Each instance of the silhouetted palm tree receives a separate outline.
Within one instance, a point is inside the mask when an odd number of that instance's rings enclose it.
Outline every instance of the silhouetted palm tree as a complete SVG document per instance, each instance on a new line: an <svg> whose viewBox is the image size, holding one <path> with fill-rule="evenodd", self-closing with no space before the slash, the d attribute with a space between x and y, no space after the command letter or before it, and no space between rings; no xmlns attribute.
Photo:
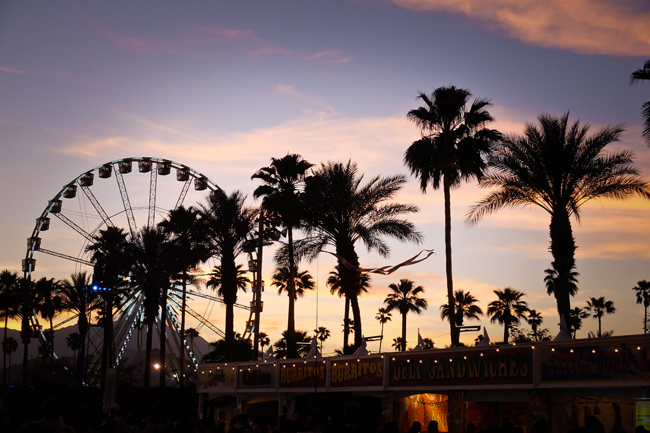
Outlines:
<svg viewBox="0 0 650 433"><path fill-rule="evenodd" d="M531 309L528 314L527 322L531 326L532 334L534 341L539 341L540 339L539 332L539 328L543 322L543 318L540 312L533 309Z"/></svg>
<svg viewBox="0 0 650 433"><path fill-rule="evenodd" d="M294 302L300 297L304 296L306 290L314 290L315 286L315 283L309 271L304 271L300 272L297 266L293 273L294 275ZM291 270L285 266L279 266L272 276L271 286L278 288L278 293L279 295L286 291L288 297L291 290L290 288Z"/></svg>
<svg viewBox="0 0 650 433"><path fill-rule="evenodd" d="M12 337L8 337L3 340L2 345L2 349L4 356L9 357L9 370L5 372L7 384L9 380L11 369L11 355L18 350L18 341Z"/></svg>
<svg viewBox="0 0 650 433"><path fill-rule="evenodd" d="M406 318L408 313L411 312L419 315L428 308L428 302L424 299L418 296L424 293L424 288L421 286L414 287L414 282L407 279L401 279L399 284L392 283L388 287L393 291L387 295L384 301L387 313L393 310L399 311L402 316L402 334L401 338L402 344L402 351L406 351Z"/></svg>
<svg viewBox="0 0 650 433"><path fill-rule="evenodd" d="M96 292L93 291L90 286L91 282L90 277L86 272L72 273L70 280L66 279L61 282L60 291L62 298L62 309L77 315L77 321L78 329L81 339L81 344L77 361L77 373L76 380L79 385L83 384L85 369L85 356L86 348L85 344L86 338L89 328L89 317L93 310L99 307L100 300Z"/></svg>
<svg viewBox="0 0 650 433"><path fill-rule="evenodd" d="M314 330L314 332L321 344L320 346L321 355L323 352L323 344L331 335L331 334L330 330L325 327L321 326Z"/></svg>
<svg viewBox="0 0 650 433"><path fill-rule="evenodd" d="M7 340L7 336L8 320L18 317L20 307L18 293L20 289L19 282L19 278L17 273L7 270L3 270L0 274L0 313L4 318L4 330L3 341ZM3 386L7 386L7 355L3 351Z"/></svg>
<svg viewBox="0 0 650 433"><path fill-rule="evenodd" d="M187 328L184 333L184 334L190 341L190 347L192 351L192 352L196 357L196 351L194 347L194 339L198 337L199 337L200 333L194 328Z"/></svg>
<svg viewBox="0 0 650 433"><path fill-rule="evenodd" d="M45 320L49 321L48 346L48 355L50 362L51 373L53 374L54 364L54 339L53 318L62 311L62 298L60 294L60 283L52 279L48 279L42 276L35 284L36 306L35 311Z"/></svg>
<svg viewBox="0 0 650 433"><path fill-rule="evenodd" d="M433 340L430 338L426 337L422 339L423 344L422 348L426 350L430 350L435 348L435 344Z"/></svg>
<svg viewBox="0 0 650 433"><path fill-rule="evenodd" d="M479 306L475 305L478 301L470 292L465 293L464 290L457 290L454 294L454 299L455 305L454 309L456 324L456 326L462 326L464 323L464 319L473 320L479 320L479 315L483 315L483 311ZM444 304L440 306L440 315L442 320L449 320L449 304Z"/></svg>
<svg viewBox="0 0 650 433"><path fill-rule="evenodd" d="M259 343L261 348L260 352L264 353L264 347L268 346L270 344L270 340L269 336L265 333L264 332L260 332L259 335Z"/></svg>
<svg viewBox="0 0 650 433"><path fill-rule="evenodd" d="M575 307L570 310L570 324L572 331L572 338L576 338L577 331L581 329L582 325L582 320L589 317L589 313L583 309L579 307Z"/></svg>
<svg viewBox="0 0 650 433"><path fill-rule="evenodd" d="M66 343L68 346L73 352L73 357L77 357L77 351L81 349L81 347L84 342L84 340L79 333L75 332L71 332L66 338Z"/></svg>
<svg viewBox="0 0 650 433"><path fill-rule="evenodd" d="M645 122L644 129L642 135L649 147L650 145L650 100L642 105L642 114ZM647 60L644 64L643 68L635 71L631 74L630 79L630 83L634 83L645 80L650 80L650 60Z"/></svg>
<svg viewBox="0 0 650 433"><path fill-rule="evenodd" d="M480 179L486 166L483 158L489 153L492 142L500 138L500 134L496 131L484 127L494 120L487 110L491 104L489 99L480 98L475 100L468 109L467 105L472 95L469 90L452 86L436 88L430 96L420 92L418 97L425 105L408 112L407 118L415 122L421 131L421 138L413 143L405 152L404 161L411 173L420 179L421 190L424 194L429 184L435 189L443 187L445 216L445 250L448 305L452 305L454 296L452 270L451 231L451 213L450 190L475 177ZM455 313L452 308L449 312L452 346L458 345L459 336L455 329Z"/></svg>
<svg viewBox="0 0 650 433"><path fill-rule="evenodd" d="M355 348L362 344L362 327L358 296L362 292L363 277L355 248L356 241L361 241L368 251L376 251L383 257L388 257L390 250L383 237L389 236L401 241L421 242L421 235L415 229L414 225L402 217L418 210L416 206L390 202L406 182L405 176L375 177L362 186L363 176L358 174L358 166L350 161L347 163L329 162L320 166L311 177L307 178L305 192L308 214L306 231L311 237L304 242L309 259L314 259L326 245L334 246L338 260L338 271L343 292L349 297L355 325Z"/></svg>
<svg viewBox="0 0 650 433"><path fill-rule="evenodd" d="M633 289L636 293L636 304L644 304L644 334L648 332L648 320L647 311L650 304L650 282L644 280L637 282L637 286L633 287Z"/></svg>
<svg viewBox="0 0 650 433"><path fill-rule="evenodd" d="M343 353L347 350L349 343L348 338L351 331L348 327L353 326L354 321L350 319L349 315L350 309L350 301L352 297L359 297L363 292L367 292L370 287L370 276L366 273L361 273L359 285L350 286L343 286L341 283L341 278L339 274L339 264L335 265L335 270L330 272L327 282L327 284L330 288L330 293L345 298L344 325L344 336ZM346 289L355 291L346 294Z"/></svg>
<svg viewBox="0 0 650 433"><path fill-rule="evenodd" d="M523 136L510 136L501 141L488 160L493 170L481 180L480 186L497 188L472 208L467 217L469 223L475 223L483 216L507 207L539 206L550 214L550 250L553 257L552 267L549 276L553 281L546 288L555 295L559 315L570 318L570 297L576 294L575 252L576 246L571 225L571 215L579 220L581 206L589 200L600 198L626 199L635 194L650 198L649 184L643 180L632 164L633 153L624 150L604 153L605 146L618 140L624 129L621 125L605 127L592 136L588 137L589 125L581 125L579 121L569 125L568 113L558 118L545 114L538 115L539 125L527 124Z"/></svg>
<svg viewBox="0 0 650 433"><path fill-rule="evenodd" d="M209 258L210 254L207 242L202 230L202 223L199 218L199 211L192 207L186 208L182 206L170 211L167 218L158 224L170 239L169 248L174 264L175 271L180 272L182 289L181 310L181 324L180 329L181 341L185 340L185 318L188 276L188 272ZM185 367L185 345L181 343L183 347L180 354L180 365L179 386L184 387Z"/></svg>
<svg viewBox="0 0 650 433"><path fill-rule="evenodd" d="M405 351L406 343L405 345L405 340L401 337L397 337L393 339L392 347L396 349L396 351Z"/></svg>
<svg viewBox="0 0 650 433"><path fill-rule="evenodd" d="M245 292L247 287L251 283L250 279L246 276L247 271L242 269L242 265L235 265L235 273L234 271L235 282L232 281L232 272L228 271L226 275L225 269L230 266L222 264L214 267L211 273L211 276L206 285L216 291L219 297L221 297L226 306L225 335L226 361L234 360L229 358L231 352L234 348L235 333L234 328L234 306L237 300L237 293L240 290Z"/></svg>
<svg viewBox="0 0 650 433"><path fill-rule="evenodd" d="M497 300L493 301L488 304L487 315L491 316L490 319L491 323L498 323L504 325L504 343L508 344L509 334L509 328L513 325L519 324L520 319L526 319L526 315L529 311L527 303L520 299L526 294L508 287L502 290L493 290L497 296Z"/></svg>
<svg viewBox="0 0 650 433"><path fill-rule="evenodd" d="M287 332L286 330L282 332L282 337L274 343L274 356L279 359L288 358L287 345ZM298 343L310 343L313 337L308 335L307 331L295 330L295 341ZM305 357L309 353L310 349L310 344L299 344L297 349L299 357Z"/></svg>
<svg viewBox="0 0 650 433"><path fill-rule="evenodd" d="M601 323L602 317L606 314L613 314L616 310L613 301L605 300L605 298L603 297L596 298L591 296L587 301L587 306L585 309L593 313L592 317L597 318L598 322L598 337L602 337L602 330Z"/></svg>
<svg viewBox="0 0 650 433"><path fill-rule="evenodd" d="M381 325L381 335L379 348L379 352L381 352L381 348L383 340L384 330L384 326L387 322L392 320L392 314L388 311L387 311L385 307L380 307L377 314L376 314L375 318Z"/></svg>
<svg viewBox="0 0 650 433"><path fill-rule="evenodd" d="M307 172L313 165L297 154L288 154L281 158L272 158L270 166L261 168L251 178L262 180L263 184L257 187L252 195L256 198L263 197L262 207L274 213L280 217L283 226L287 229L288 243L288 266L291 276L296 274L296 265L294 257L293 229L301 226L304 214L304 208L301 197L304 186L304 179ZM295 332L295 294L294 277L289 277L289 285L288 339L287 343L288 357L292 358L297 356L296 343L293 339Z"/></svg>
<svg viewBox="0 0 650 433"><path fill-rule="evenodd" d="M246 237L253 229L255 210L244 205L245 197L239 190L227 195L223 190L215 190L210 194L207 206L202 206L201 214L206 222L207 236L209 240L211 252L220 259L220 265L216 269L218 273L213 272L213 282L212 287L217 289L226 306L225 340L226 348L226 359L230 360L234 353L234 304L236 303L238 290L243 289L249 282L248 278L242 279L241 265L236 265L235 260L242 253Z"/></svg>

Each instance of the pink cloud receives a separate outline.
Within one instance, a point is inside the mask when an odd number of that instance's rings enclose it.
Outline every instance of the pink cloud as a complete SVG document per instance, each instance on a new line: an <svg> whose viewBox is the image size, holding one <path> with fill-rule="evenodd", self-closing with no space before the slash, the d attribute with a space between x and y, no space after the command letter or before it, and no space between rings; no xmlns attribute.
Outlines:
<svg viewBox="0 0 650 433"><path fill-rule="evenodd" d="M647 7L634 8L625 3L606 0L550 0L543 2L528 0L392 0L396 4L411 10L458 13L482 22L492 29L505 33L509 36L537 46L566 49L577 53L622 56L646 56L650 51L650 12Z"/></svg>
<svg viewBox="0 0 650 433"><path fill-rule="evenodd" d="M167 39L145 38L118 34L110 30L94 25L98 33L111 41L118 47L129 51L151 53L164 53L193 58L213 58L245 56L256 58L274 56L302 59L306 61L315 61L323 63L348 63L353 57L347 56L341 50L329 48L318 50L300 51L278 45L260 38L253 30L216 27L198 27L176 37Z"/></svg>
<svg viewBox="0 0 650 433"><path fill-rule="evenodd" d="M0 66L0 71L7 73L18 74L25 74L26 72L24 71L8 67L2 66Z"/></svg>

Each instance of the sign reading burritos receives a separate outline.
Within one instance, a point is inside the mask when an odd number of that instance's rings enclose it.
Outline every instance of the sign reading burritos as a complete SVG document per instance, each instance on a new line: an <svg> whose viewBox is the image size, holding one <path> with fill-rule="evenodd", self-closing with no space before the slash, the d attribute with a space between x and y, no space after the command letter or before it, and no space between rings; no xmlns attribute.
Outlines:
<svg viewBox="0 0 650 433"><path fill-rule="evenodd" d="M338 362L333 362L331 366L330 381L330 387L354 387L383 386L383 366L384 360L380 357L375 358L368 358Z"/></svg>
<svg viewBox="0 0 650 433"><path fill-rule="evenodd" d="M291 388L310 387L312 388L316 386L321 387L325 387L326 364L321 361L308 363L282 364L279 369L280 383L280 388Z"/></svg>
<svg viewBox="0 0 650 433"><path fill-rule="evenodd" d="M412 358L402 357L391 358L389 364L389 386L401 387L406 386L435 386L458 385L521 384L532 383L532 358L531 349L510 349L497 352L493 349L485 352L460 352L448 353L443 356L435 354L428 354Z"/></svg>

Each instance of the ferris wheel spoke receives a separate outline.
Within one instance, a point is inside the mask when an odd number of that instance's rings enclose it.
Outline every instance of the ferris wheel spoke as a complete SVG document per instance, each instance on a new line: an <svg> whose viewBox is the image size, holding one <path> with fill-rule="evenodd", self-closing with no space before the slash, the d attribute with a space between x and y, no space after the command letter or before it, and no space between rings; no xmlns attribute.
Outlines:
<svg viewBox="0 0 650 433"><path fill-rule="evenodd" d="M80 187L99 215L103 221L106 226L114 226L114 225L110 218L107 214L103 208L101 204L97 199L89 187L84 185L80 181L79 183Z"/></svg>
<svg viewBox="0 0 650 433"><path fill-rule="evenodd" d="M156 204L157 178L158 167L158 163L156 163L156 167L150 171L150 183L149 202L149 206L147 227L150 228L154 227L155 222Z"/></svg>
<svg viewBox="0 0 650 433"><path fill-rule="evenodd" d="M78 263L93 267L94 265L92 262L79 258L56 252L41 248L40 247L37 251L50 255L60 258L61 258Z"/></svg>
<svg viewBox="0 0 650 433"><path fill-rule="evenodd" d="M225 338L225 333L204 318L190 307L186 305L186 313L187 313L216 334L221 338Z"/></svg>
<svg viewBox="0 0 650 433"><path fill-rule="evenodd" d="M189 297L189 295L213 301L218 303L225 304L223 300L221 298L199 292L193 291L188 290L187 293ZM234 307L239 308L245 310L251 310L251 307L243 304L234 303Z"/></svg>
<svg viewBox="0 0 650 433"><path fill-rule="evenodd" d="M139 234L133 211L130 202L127 189L123 177L123 171L127 172L131 172L131 161L123 160L114 164L115 168L115 174L122 201L127 218L131 235L135 239L139 237Z"/></svg>
<svg viewBox="0 0 650 433"><path fill-rule="evenodd" d="M86 231L71 220L67 217L61 213L54 213L54 215L78 233L88 240L88 241L93 242L93 239L91 235Z"/></svg>
<svg viewBox="0 0 650 433"><path fill-rule="evenodd" d="M181 191L181 193L179 197L175 206L175 209L179 208L183 203L187 194L188 191L191 185L191 178L188 178L185 182Z"/></svg>

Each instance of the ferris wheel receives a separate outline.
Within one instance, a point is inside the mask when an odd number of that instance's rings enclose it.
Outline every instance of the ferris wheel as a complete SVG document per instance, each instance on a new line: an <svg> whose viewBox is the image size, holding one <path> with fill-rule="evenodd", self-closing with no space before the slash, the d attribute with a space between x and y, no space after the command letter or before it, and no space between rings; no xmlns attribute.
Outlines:
<svg viewBox="0 0 650 433"><path fill-rule="evenodd" d="M139 236L139 221L146 221L146 227L153 227L173 209L197 203L206 198L206 192L210 194L221 190L217 184L201 173L186 165L165 159L152 157L131 157L108 162L78 175L56 193L38 218L27 244L27 250L22 265L24 274L33 280L37 261L45 273L65 269L68 273L85 271L92 275L94 265L86 248L100 231L109 227L122 228L136 240ZM166 313L166 327L166 357L169 371L178 371L179 354L183 351L187 354L186 363L194 369L198 368L199 359L187 339L180 337L180 325L182 288L173 286L168 290ZM134 295L113 312L115 365L119 365L128 354L127 347L134 336L138 337L144 314L144 295L136 289ZM196 329L206 328L217 336L223 338L225 333L213 323L214 305L224 302L213 294L187 288L186 318L196 324ZM86 370L88 378L97 372L102 358L102 332L88 334L88 356ZM248 317L242 334L244 339L249 339L255 328L255 305L261 305L259 290L254 289L251 304L235 304L236 308L243 310L240 316ZM29 319L43 346L54 352L35 314ZM247 248L249 272L257 272L257 248ZM76 315L59 323L54 329L76 323ZM159 334L162 324L156 320L156 330ZM249 233L249 240L254 239L255 233Z"/></svg>

